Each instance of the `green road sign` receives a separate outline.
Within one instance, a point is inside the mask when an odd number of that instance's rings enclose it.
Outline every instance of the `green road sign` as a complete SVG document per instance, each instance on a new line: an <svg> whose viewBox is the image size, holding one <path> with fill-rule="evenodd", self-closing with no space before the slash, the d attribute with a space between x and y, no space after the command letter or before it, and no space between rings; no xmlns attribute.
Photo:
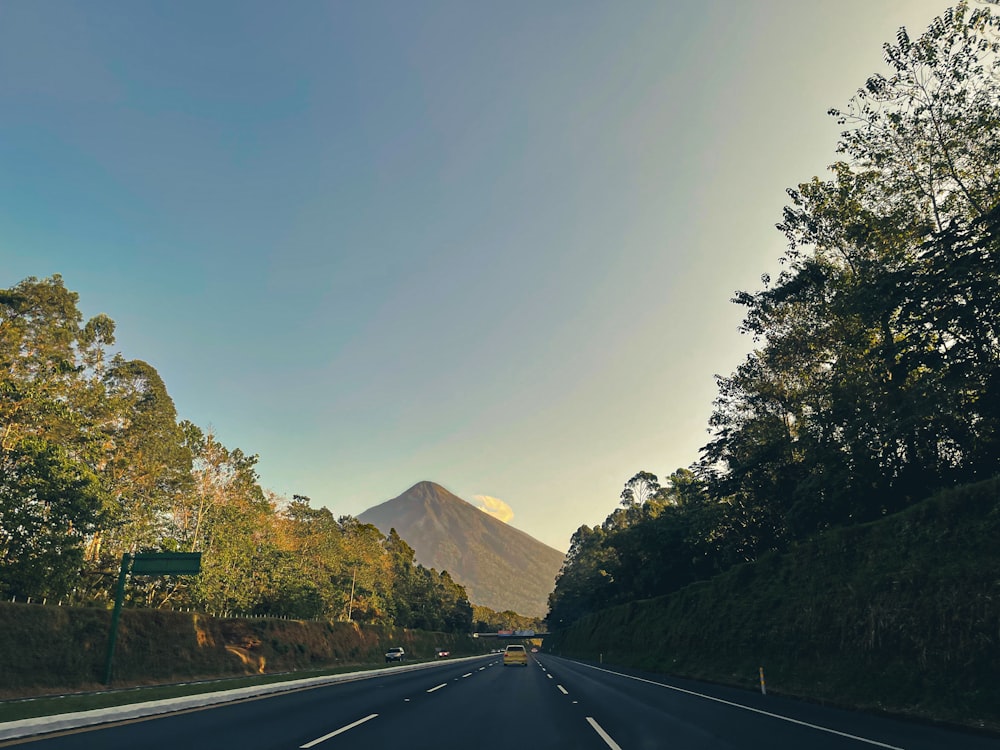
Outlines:
<svg viewBox="0 0 1000 750"><path fill-rule="evenodd" d="M133 575L192 575L200 573L201 552L193 553L139 553L134 555L131 571Z"/></svg>
<svg viewBox="0 0 1000 750"><path fill-rule="evenodd" d="M107 655L105 665L104 684L111 685L113 660L118 626L124 595L127 576L130 571L134 575L194 575L200 573L201 553L150 553L123 554L116 592L115 602L111 622Z"/></svg>

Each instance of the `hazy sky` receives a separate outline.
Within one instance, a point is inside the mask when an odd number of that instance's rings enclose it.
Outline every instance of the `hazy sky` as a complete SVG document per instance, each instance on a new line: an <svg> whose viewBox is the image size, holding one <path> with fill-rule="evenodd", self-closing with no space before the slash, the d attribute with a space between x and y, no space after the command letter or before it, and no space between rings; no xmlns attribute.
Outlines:
<svg viewBox="0 0 1000 750"><path fill-rule="evenodd" d="M883 70L881 47L904 24L916 37L949 3L924 0L710 0L519 2L64 2L0 0L0 287L60 273L87 317L104 311L118 323L117 351L157 367L182 417L214 431L225 445L258 455L262 486L283 495L304 494L338 514L357 514L426 478L471 501L481 494L496 513L512 507L511 524L562 550L579 525L600 523L614 508L625 480L641 469L664 476L697 460L716 391L713 374L730 374L754 344L737 332L741 310L729 301L736 289L759 289L761 273L776 271L785 241L776 229L787 188L821 174L834 159L837 127L825 110L844 104L869 75Z"/></svg>

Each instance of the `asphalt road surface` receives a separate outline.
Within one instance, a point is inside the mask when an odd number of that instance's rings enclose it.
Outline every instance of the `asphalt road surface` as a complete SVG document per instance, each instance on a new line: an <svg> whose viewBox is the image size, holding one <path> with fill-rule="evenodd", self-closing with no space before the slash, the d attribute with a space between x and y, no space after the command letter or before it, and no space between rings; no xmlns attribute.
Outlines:
<svg viewBox="0 0 1000 750"><path fill-rule="evenodd" d="M397 672L391 667L365 679L98 728L83 729L17 742L41 750L140 749L145 750L376 750L387 747L408 750L545 750L554 749L577 750L872 750L882 748L913 750L1000 750L998 738L845 711L750 692L585 664L547 655L533 655L527 667L503 667L497 655L475 659L448 661L420 671Z"/></svg>

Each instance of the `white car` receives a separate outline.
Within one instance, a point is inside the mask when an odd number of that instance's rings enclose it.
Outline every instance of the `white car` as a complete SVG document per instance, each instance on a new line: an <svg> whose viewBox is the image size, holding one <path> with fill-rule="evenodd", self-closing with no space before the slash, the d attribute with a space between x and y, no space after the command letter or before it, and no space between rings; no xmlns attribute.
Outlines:
<svg viewBox="0 0 1000 750"><path fill-rule="evenodd" d="M402 662L405 657L405 650L401 647L391 647L385 654L385 659L386 663L395 661Z"/></svg>

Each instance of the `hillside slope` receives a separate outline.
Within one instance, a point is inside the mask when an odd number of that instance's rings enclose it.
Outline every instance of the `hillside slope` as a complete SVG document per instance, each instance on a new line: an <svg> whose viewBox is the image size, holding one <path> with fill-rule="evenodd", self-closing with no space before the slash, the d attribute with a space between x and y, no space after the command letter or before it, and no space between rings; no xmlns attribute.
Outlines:
<svg viewBox="0 0 1000 750"><path fill-rule="evenodd" d="M832 530L781 555L771 555L663 597L631 603L590 615L545 641L545 647L563 654L641 668L755 688L759 667L764 666L769 692L781 692L863 709L876 709L1000 730L1000 478L943 493L900 513L869 524Z"/></svg>
<svg viewBox="0 0 1000 750"><path fill-rule="evenodd" d="M458 582L465 586L471 602L499 611L512 610L522 615L540 617L547 613L547 599L563 561L563 553L494 518L434 482L424 481L415 485L399 496L367 510L358 516L360 521L374 525L386 534L392 528L414 548L417 562L425 566L446 571Z"/></svg>

